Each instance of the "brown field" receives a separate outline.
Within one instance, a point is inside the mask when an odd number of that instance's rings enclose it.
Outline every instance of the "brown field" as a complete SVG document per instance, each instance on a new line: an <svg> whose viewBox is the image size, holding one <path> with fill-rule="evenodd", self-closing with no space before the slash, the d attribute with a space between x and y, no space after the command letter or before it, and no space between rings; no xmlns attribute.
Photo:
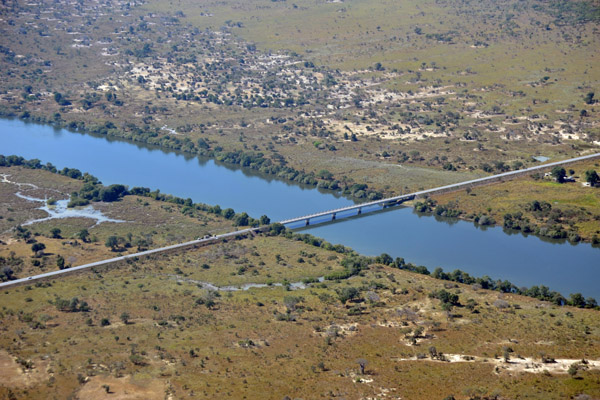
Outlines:
<svg viewBox="0 0 600 400"><path fill-rule="evenodd" d="M48 214L44 211L36 209L43 204L18 198L15 193L19 192L24 195L39 198L54 198L58 200L68 198L71 192L80 190L83 182L46 171L28 169L20 167L2 167L0 174L5 174L12 183L0 183L0 257L11 260L16 275L21 277L57 269L56 259L60 255L65 259L65 263L74 266L135 252L140 248L135 245L137 239L144 239L148 244L143 248L153 248L183 242L207 235L232 230L233 223L221 217L195 210L192 214L182 214L183 206L154 200L148 197L126 196L119 201L110 203L94 202L90 205L108 217L126 222L103 222L98 224L91 218L75 218L53 219L24 226L30 231L34 240L43 244L47 247L39 257L31 251L32 241L16 237L15 227L34 219L45 218ZM108 236L116 236L128 239L132 246L127 247L122 245L115 251L104 245ZM83 229L87 229L90 237L85 243L76 236ZM52 238L51 230L56 228L60 229L60 238ZM40 262L38 266L32 264L36 261Z"/></svg>
<svg viewBox="0 0 600 400"><path fill-rule="evenodd" d="M504 214L521 212L538 226L544 225L542 221L535 217L533 212L527 210L526 205L534 200L549 202L554 209L560 210L566 215L573 215L565 217L559 223L566 229L573 229L585 240L589 241L596 237L600 237L600 188L582 186L584 174L587 170L600 170L598 161L575 164L564 168L568 171L573 169L575 181L561 184L555 182L550 178L534 179L530 177L521 178L505 182L474 188L470 192L460 191L431 197L441 204L455 204L458 209L463 211L465 216L481 214L492 216L496 222L502 226Z"/></svg>
<svg viewBox="0 0 600 400"><path fill-rule="evenodd" d="M598 311L555 306L529 298L478 289L376 264L351 279L312 284L301 290L275 286L239 291L220 290L220 296L209 295L203 284L234 285L266 281L292 283L301 277L317 277L338 269L342 255L282 237L255 237L173 255L156 257L106 271L86 272L39 285L5 289L0 294L2 298L0 347L3 351L0 396L23 398L55 397L94 398L132 398L169 397L280 399L287 395L293 398L393 398L432 399L453 395L458 399L482 397L564 399L579 395L600 396L600 320ZM89 304L89 312L63 312L53 305L57 297L68 299L75 297ZM442 288L459 296L459 304L449 310L427 295ZM342 303L337 293L352 286L360 293L354 300ZM580 365L572 377L566 369L584 358L589 361ZM367 360L364 375L359 372L357 359ZM432 360L432 351L447 355Z"/></svg>

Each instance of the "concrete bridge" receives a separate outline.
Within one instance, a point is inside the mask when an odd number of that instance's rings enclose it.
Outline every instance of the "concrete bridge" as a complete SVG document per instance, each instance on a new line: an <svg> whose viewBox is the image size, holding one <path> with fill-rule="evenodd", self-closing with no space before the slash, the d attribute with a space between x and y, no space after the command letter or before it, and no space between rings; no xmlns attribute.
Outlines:
<svg viewBox="0 0 600 400"><path fill-rule="evenodd" d="M356 211L360 215L365 208L374 206L389 207L394 206L406 201L434 194L459 190L464 188L473 187L510 179L518 176L551 169L555 166L562 166L577 162L596 158L600 158L600 153L594 154L532 167L523 170L513 171L454 184L383 199L316 213L285 220L278 222L284 225L301 222L309 226L311 219L328 216L334 221L340 213ZM239 230L205 238L200 238L187 242L112 258L61 270L54 271L24 278L0 283L0 288L37 282L80 272L88 269L112 267L121 263L134 261L138 258L195 248L236 237L256 233L269 228L264 226Z"/></svg>
<svg viewBox="0 0 600 400"><path fill-rule="evenodd" d="M556 166L562 166L585 160L600 158L600 153L595 153L590 155L582 156L566 160L549 163L520 170L512 171L458 183L420 191L412 193L358 204L331 210L319 212L311 214L280 221L281 224L286 225L302 222L308 227L313 219L324 217L330 217L331 220L336 220L338 214L356 211L358 216L362 213L366 207L379 206L383 208L394 206L413 199L425 197L430 195L470 188L511 179L519 176L532 174L536 172L549 170Z"/></svg>

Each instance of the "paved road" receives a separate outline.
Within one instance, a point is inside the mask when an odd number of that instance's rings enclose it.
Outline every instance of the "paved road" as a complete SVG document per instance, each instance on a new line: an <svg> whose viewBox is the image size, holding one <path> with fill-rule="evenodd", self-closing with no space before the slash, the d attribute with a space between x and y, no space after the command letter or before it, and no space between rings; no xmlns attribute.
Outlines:
<svg viewBox="0 0 600 400"><path fill-rule="evenodd" d="M525 174L530 174L534 172L589 159L600 158L600 153L594 154L546 164L515 171L508 172L486 177L407 194L359 204L281 221L281 225L304 221L315 218L363 208L376 205L396 204L405 200L442 191L457 190L466 187L481 185L506 178L510 178ZM178 244L122 256L78 266L62 270L54 271L25 278L0 283L0 288L26 283L31 283L41 280L95 267L104 266L114 263L150 255L218 241L224 239L259 231L262 228L248 228L207 238L194 240Z"/></svg>
<svg viewBox="0 0 600 400"><path fill-rule="evenodd" d="M546 170L558 166L596 158L600 158L600 152L594 154L536 166L520 170L512 171L444 186L434 188L403 195L367 202L340 208L288 219L280 222L285 225L297 222L307 221L313 218L321 217L364 208L377 205L392 205L418 197L439 192L457 190L463 188L487 184L496 181L513 178L517 176L533 173L542 170Z"/></svg>
<svg viewBox="0 0 600 400"><path fill-rule="evenodd" d="M247 234L254 231L257 231L261 228L247 228L242 230L209 237L209 238L193 240L187 242L149 250L113 258L86 264L62 270L53 271L29 277L0 283L0 288L25 283L32 283L36 281L66 274L81 270L108 265L114 263L128 260L150 255L167 252L173 250L180 249L197 245L206 244L237 236Z"/></svg>

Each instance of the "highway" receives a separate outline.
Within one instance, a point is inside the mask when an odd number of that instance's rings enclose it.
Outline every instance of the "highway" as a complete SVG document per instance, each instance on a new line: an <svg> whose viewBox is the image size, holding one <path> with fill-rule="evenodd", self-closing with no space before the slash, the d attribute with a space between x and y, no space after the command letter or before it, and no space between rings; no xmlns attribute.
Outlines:
<svg viewBox="0 0 600 400"><path fill-rule="evenodd" d="M590 155L549 163L520 170L512 171L481 178L420 191L412 193L358 204L354 205L293 218L279 222L285 225L304 221L308 222L310 219L332 215L364 208L377 205L393 205L419 197L441 192L458 190L464 188L488 184L497 181L513 178L518 176L531 174L539 171L551 169L556 166L560 166L572 163L596 158L600 158L600 153L596 153Z"/></svg>
<svg viewBox="0 0 600 400"><path fill-rule="evenodd" d="M407 194L378 200L311 214L278 222L284 225L304 221L308 226L310 219L327 216L331 216L335 219L336 214L356 210L360 212L363 208L379 205L384 206L391 206L412 199L441 192L459 190L463 188L478 186L536 172L550 169L556 166L561 166L577 162L596 158L600 158L600 153L588 155L550 163L515 171L508 172L458 183L420 191ZM111 264L147 256L211 243L237 236L259 231L265 227L257 227L255 228L248 228L236 231L159 248L99 261L65 269L45 273L28 277L0 283L0 288L38 281L96 267L106 266Z"/></svg>
<svg viewBox="0 0 600 400"><path fill-rule="evenodd" d="M29 283L75 272L91 268L104 266L115 263L134 259L155 254L164 253L169 251L202 245L241 235L247 234L254 231L258 231L262 228L248 228L240 230L218 235L207 238L199 239L155 249L148 250L140 252L103 260L82 265L61 270L58 270L32 276L0 283L0 288L25 283Z"/></svg>

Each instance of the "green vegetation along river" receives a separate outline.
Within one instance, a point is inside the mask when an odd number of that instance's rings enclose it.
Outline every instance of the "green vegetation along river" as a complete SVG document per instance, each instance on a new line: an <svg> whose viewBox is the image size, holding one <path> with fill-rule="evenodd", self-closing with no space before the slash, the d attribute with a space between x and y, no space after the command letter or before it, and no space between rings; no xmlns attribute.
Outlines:
<svg viewBox="0 0 600 400"><path fill-rule="evenodd" d="M214 162L121 141L116 141L18 121L2 119L0 123L0 154L9 155L13 154L52 163L59 168L68 167L91 173L107 184L120 183L132 186L143 186L199 202L247 212L255 218L265 213L274 221L352 204L351 200L332 192L306 188ZM344 219L334 224L325 224L304 230L334 243L341 243L367 255L387 253L418 265L424 265L431 271L438 266L449 272L457 268L477 277L487 275L494 279L508 280L519 286L545 285L566 295L580 291L585 296L600 297L600 250L586 243L572 245L566 242L546 241L533 236L526 237L520 234L508 234L500 228L479 228L468 222L453 220L445 220L420 215L405 207L398 207L380 212Z"/></svg>

